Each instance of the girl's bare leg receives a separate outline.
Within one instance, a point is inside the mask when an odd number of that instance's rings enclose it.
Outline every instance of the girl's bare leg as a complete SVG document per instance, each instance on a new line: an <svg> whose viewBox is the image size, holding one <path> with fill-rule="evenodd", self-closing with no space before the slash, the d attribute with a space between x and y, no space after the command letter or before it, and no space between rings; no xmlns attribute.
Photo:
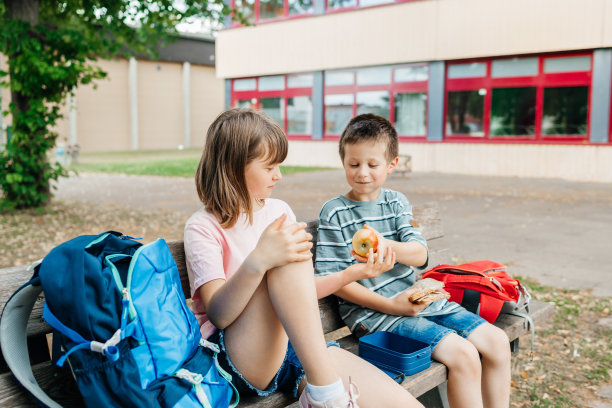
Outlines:
<svg viewBox="0 0 612 408"><path fill-rule="evenodd" d="M358 403L361 408L424 408L412 395L380 370L371 364L348 351L337 347L329 347L328 352L338 373L340 373L346 388L348 387L349 379L358 386L360 397L359 395Z"/></svg>
<svg viewBox="0 0 612 408"><path fill-rule="evenodd" d="M467 338L476 348L480 353L482 357L482 391L484 408L508 408L510 401L511 361L511 355L508 338L504 331L490 324L482 324L475 329Z"/></svg>
<svg viewBox="0 0 612 408"><path fill-rule="evenodd" d="M327 385L337 380L336 370L328 355L321 324L314 282L314 276L311 261L290 264L269 271L239 318L226 328L225 335L226 348L232 362L250 383L261 389L265 388L275 375L283 360L286 351L288 335L308 377L309 382L314 385Z"/></svg>
<svg viewBox="0 0 612 408"><path fill-rule="evenodd" d="M447 392L449 403L452 408L483 408L481 389L481 365L478 352L474 346L468 341L454 333L448 335L441 340L433 351L432 357L446 365L449 370Z"/></svg>

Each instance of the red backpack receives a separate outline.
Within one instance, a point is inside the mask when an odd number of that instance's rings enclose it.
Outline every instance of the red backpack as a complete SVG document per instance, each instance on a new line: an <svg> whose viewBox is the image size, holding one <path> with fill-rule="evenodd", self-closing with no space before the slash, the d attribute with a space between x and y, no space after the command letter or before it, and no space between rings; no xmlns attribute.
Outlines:
<svg viewBox="0 0 612 408"><path fill-rule="evenodd" d="M506 266L492 261L482 260L459 265L439 265L422 274L422 278L431 278L445 283L444 289L450 294L450 300L460 304L468 310L479 315L492 324L502 311L526 317L520 312L529 312L528 307L530 295L520 283L505 272Z"/></svg>

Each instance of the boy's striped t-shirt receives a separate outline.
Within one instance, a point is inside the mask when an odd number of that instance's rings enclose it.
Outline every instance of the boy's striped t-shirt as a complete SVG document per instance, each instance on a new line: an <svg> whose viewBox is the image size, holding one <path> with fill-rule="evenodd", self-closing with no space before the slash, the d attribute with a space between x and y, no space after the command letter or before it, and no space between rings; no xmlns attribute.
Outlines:
<svg viewBox="0 0 612 408"><path fill-rule="evenodd" d="M324 204L319 215L315 270L316 275L323 276L342 271L352 264L357 262L351 254L353 234L366 224L376 230L387 239L403 242L418 242L427 248L426 242L418 229L412 226L412 208L405 196L401 193L383 188L377 200L366 202L351 200L344 196L340 196L329 201ZM408 317L389 315L340 299L340 314L351 331L360 335L381 330L389 330ZM384 273L375 278L360 280L359 283L385 297L390 298L397 296L415 283L415 275L412 267L396 263L392 270ZM429 316L450 313L457 309L457 304L443 300L432 303L428 308L421 312L418 316Z"/></svg>

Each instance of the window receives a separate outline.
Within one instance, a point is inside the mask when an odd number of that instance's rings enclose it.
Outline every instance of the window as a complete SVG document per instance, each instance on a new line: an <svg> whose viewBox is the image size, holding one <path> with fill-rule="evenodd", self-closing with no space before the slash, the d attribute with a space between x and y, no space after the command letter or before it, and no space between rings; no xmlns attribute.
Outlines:
<svg viewBox="0 0 612 408"><path fill-rule="evenodd" d="M324 94L325 112L325 136L339 136L350 119L356 115L364 113L373 113L387 118L395 125L400 137L409 137L426 138L426 128L428 69L427 64L405 64L401 65L372 67L349 70L327 71L324 78L325 84Z"/></svg>
<svg viewBox="0 0 612 408"><path fill-rule="evenodd" d="M326 11L333 11L341 9L354 8L366 7L403 2L410 0L326 0Z"/></svg>
<svg viewBox="0 0 612 408"><path fill-rule="evenodd" d="M535 121L536 91L536 87L515 87L513 88L494 88L492 92L491 115L491 135L495 136L500 135L528 135L533 136L535 133Z"/></svg>
<svg viewBox="0 0 612 408"><path fill-rule="evenodd" d="M241 107L259 109L276 121L289 137L311 138L313 131L313 117L312 96L313 76L311 72L301 74L279 75L251 78L233 79L232 84L231 102L232 107Z"/></svg>
<svg viewBox="0 0 612 408"><path fill-rule="evenodd" d="M305 16L314 14L314 4L313 0L232 0L231 4L242 13L246 20L250 23L256 23L290 18L290 17L303 15ZM232 21L232 26L239 26L240 22Z"/></svg>
<svg viewBox="0 0 612 408"><path fill-rule="evenodd" d="M588 86L581 86L579 87L552 87L544 89L544 97L542 127L542 133L545 135L579 135L586 136L587 128L588 96Z"/></svg>
<svg viewBox="0 0 612 408"><path fill-rule="evenodd" d="M451 63L447 67L446 90L446 116L445 137L449 139L516 140L528 141L557 140L586 140L588 133L588 117L592 59L590 52L573 55L551 55L507 58Z"/></svg>
<svg viewBox="0 0 612 408"><path fill-rule="evenodd" d="M448 93L447 108L447 119L446 123L447 129L447 134L456 135L460 135L483 136L483 115L484 93L475 90L473 91L454 91Z"/></svg>

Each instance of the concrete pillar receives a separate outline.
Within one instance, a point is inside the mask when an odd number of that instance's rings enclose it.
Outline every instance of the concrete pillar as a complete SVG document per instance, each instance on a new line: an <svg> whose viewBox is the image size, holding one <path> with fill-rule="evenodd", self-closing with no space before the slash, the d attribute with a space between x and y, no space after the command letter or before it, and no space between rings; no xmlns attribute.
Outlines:
<svg viewBox="0 0 612 408"><path fill-rule="evenodd" d="M324 135L324 79L323 70L314 72L312 96L313 112L313 130L312 139L322 139Z"/></svg>
<svg viewBox="0 0 612 408"><path fill-rule="evenodd" d="M138 90L138 64L136 59L132 57L129 59L128 74L129 97L130 105L130 132L131 150L139 150L139 133Z"/></svg>
<svg viewBox="0 0 612 408"><path fill-rule="evenodd" d="M225 88L225 108L226 110L230 108L231 106L231 79L225 79L225 84L224 82Z"/></svg>
<svg viewBox="0 0 612 408"><path fill-rule="evenodd" d="M78 133L77 110L77 100L73 90L69 95L69 140L69 144L74 145L78 143Z"/></svg>
<svg viewBox="0 0 612 408"><path fill-rule="evenodd" d="M190 62L184 62L183 65L182 75L183 95L183 116L184 140L183 144L185 148L191 147L191 98L190 69Z"/></svg>
<svg viewBox="0 0 612 408"><path fill-rule="evenodd" d="M427 130L427 141L443 141L445 119L444 114L445 73L445 61L433 61L429 63L428 103Z"/></svg>
<svg viewBox="0 0 612 408"><path fill-rule="evenodd" d="M610 122L611 84L612 80L612 49L596 49L593 55L593 66L591 90L590 113L590 122L589 126L591 143L605 143L609 142Z"/></svg>

